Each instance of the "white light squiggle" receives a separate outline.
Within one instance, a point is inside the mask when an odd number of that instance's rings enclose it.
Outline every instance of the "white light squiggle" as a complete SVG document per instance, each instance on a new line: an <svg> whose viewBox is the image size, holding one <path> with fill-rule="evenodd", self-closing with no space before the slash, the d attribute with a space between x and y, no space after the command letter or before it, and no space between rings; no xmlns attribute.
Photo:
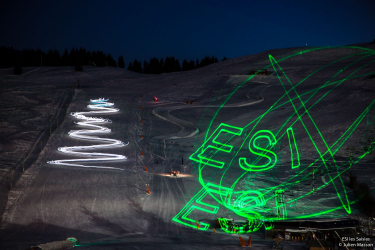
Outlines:
<svg viewBox="0 0 375 250"><path fill-rule="evenodd" d="M46 163L61 165L78 167L107 169L126 170L130 171L132 170L111 167L95 166L78 164L72 163L75 162L108 161L128 159L123 155L100 153L93 153L75 152L78 150L82 150L102 148L122 147L128 145L121 141L107 138L101 138L97 136L88 136L87 134L111 133L111 129L94 124L99 123L112 123L112 121L108 119L93 117L87 117L83 114L97 114L118 112L120 110L116 108L111 108L115 103L107 103L108 99L100 98L91 101L92 104L88 105L88 108L99 111L79 112L72 112L71 115L78 119L86 121L74 123L88 127L95 128L95 130L90 130L86 129L82 130L73 130L68 133L72 138L80 139L103 142L108 144L85 146L63 147L58 148L58 150L64 153L89 157L97 157L95 158L75 159L57 160L49 161Z"/></svg>

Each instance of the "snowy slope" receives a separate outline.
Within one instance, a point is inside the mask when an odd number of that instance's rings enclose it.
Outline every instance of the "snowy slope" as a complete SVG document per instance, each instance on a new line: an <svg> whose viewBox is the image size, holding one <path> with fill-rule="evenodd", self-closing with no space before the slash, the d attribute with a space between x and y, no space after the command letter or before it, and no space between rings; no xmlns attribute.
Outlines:
<svg viewBox="0 0 375 250"><path fill-rule="evenodd" d="M247 82L249 71L270 65L269 53L277 60L309 48L291 48L274 50L221 62L192 71L157 75L145 75L114 68L85 67L83 72L74 72L72 68L27 68L23 76L17 77L9 75L9 70L0 70L2 97L2 150L0 155L4 171L3 182L10 168L15 165L22 169L20 157L32 149L40 134L49 127L49 120L58 110L66 95L71 94L72 98L67 105L65 118L43 145L43 149L34 163L29 167L9 194L1 225L2 249L23 249L29 246L72 237L78 238L82 249L230 249L238 247L238 236L221 232L214 234L212 225L206 232L171 221L202 187L198 179L198 165L188 159L202 144L211 121L209 136L222 122L232 126L242 127L266 112L285 92L273 68L269 67L273 74L266 76L255 76ZM328 144L332 145L375 98L374 80L369 79L369 73L375 74L373 51L357 65L348 66L362 55L350 57L321 71L298 88L299 93L313 91L343 68L348 67L342 74L346 77L355 70L368 63L355 74L359 77L347 80L311 109L311 114ZM70 113L89 111L90 99L108 98L119 111L111 114L99 114L98 117L111 119L112 123L102 125L111 129L110 133L97 136L127 142L128 146L86 151L123 155L128 159L95 164L132 171L86 168L46 164L50 160L73 159L77 157L59 152L58 147L86 146L93 145L93 141L79 140L68 136L69 131L82 129ZM293 196L287 197L288 217L293 218L315 214L342 206L333 185L323 185L330 179L327 172L322 173L312 185L310 176L307 172L301 176L301 193L297 193L298 185L287 185L285 189L299 197L310 192L313 186L322 188L300 200L292 202ZM292 83L301 81L316 70L340 58L358 53L361 49L349 48L331 48L302 54L278 63ZM248 175L240 179L234 191L262 189L283 184L296 175L296 171L290 167L289 146L283 138L279 146L279 153L284 157L272 172ZM374 113L373 108L340 150L335 155L337 162L347 163L349 152L343 149L349 147L363 149L366 137L374 123ZM301 125L296 125L298 146L301 150L301 164L306 167L317 158L315 149ZM280 125L293 110L292 105L286 104L274 110L258 124L260 128L276 131ZM227 183L233 183L241 172L237 165L224 173L208 167L201 173L205 182L219 183L222 175ZM369 153L353 167L360 178L373 186L372 177L375 173L371 163L373 159ZM239 215L221 205L217 214L197 213L193 219L211 224L218 217L241 219ZM273 242L263 241L263 231L252 233L256 249L268 248ZM350 215L342 207L320 217L344 217ZM269 208L263 211L267 218L276 217L275 204L269 203ZM177 170L189 177L173 178L164 175L172 170ZM244 156L249 152L247 146L241 149L239 140L232 143ZM238 86L237 90L222 109L217 110ZM301 244L289 242L289 249L300 249ZM72 89L78 78L83 89ZM352 204L352 214L358 214L356 205ZM374 50L374 44L359 45ZM319 91L315 98L320 98L325 94ZM359 157L364 152L356 152L353 157ZM347 189L349 200L353 198L351 192ZM192 105L185 104L189 99L194 101ZM146 183L152 194L147 195ZM158 102L153 101L154 96L159 98ZM312 138L318 138L318 134L312 134ZM317 148L325 147L318 143Z"/></svg>

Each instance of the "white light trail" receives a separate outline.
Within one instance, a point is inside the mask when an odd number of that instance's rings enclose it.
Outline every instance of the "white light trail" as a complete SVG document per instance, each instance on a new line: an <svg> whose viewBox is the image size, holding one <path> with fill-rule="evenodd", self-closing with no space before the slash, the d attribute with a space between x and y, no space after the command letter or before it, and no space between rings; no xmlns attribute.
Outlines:
<svg viewBox="0 0 375 250"><path fill-rule="evenodd" d="M86 134L97 134L110 133L111 129L94 124L107 123L112 123L112 121L108 119L93 117L87 117L83 114L98 114L118 112L119 109L111 107L115 103L107 103L108 99L100 98L99 99L91 100L91 104L87 106L94 111L84 112L72 112L71 115L78 119L86 121L79 122L75 122L76 124L96 129L94 130L84 129L82 130L73 130L68 133L73 138L100 142L109 144L94 145L86 146L62 147L58 148L58 150L64 153L95 158L72 159L47 161L47 163L61 165L79 167L124 170L132 171L131 170L111 167L97 166L77 164L74 162L83 162L110 161L128 159L124 155L101 153L92 152L94 153L75 152L78 150L99 149L105 148L122 147L128 145L121 141L107 138L101 138L97 136L90 136Z"/></svg>

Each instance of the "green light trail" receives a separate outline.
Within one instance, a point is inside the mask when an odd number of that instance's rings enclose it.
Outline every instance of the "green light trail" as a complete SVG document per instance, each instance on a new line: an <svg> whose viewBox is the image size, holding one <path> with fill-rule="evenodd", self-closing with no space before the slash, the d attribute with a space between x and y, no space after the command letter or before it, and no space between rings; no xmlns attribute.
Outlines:
<svg viewBox="0 0 375 250"><path fill-rule="evenodd" d="M296 168L298 168L300 165L300 163L298 149L294 134L292 128L288 128L287 130L288 134L288 138L290 147L291 155L291 165L293 169ZM293 159L296 158L296 160ZM295 163L296 161L296 165Z"/></svg>
<svg viewBox="0 0 375 250"><path fill-rule="evenodd" d="M341 175L354 166L374 149L371 144L362 155L352 158L347 162L338 161L339 152L364 120L368 124L375 121L369 121L370 112L374 112L375 97L371 102L339 137L335 142L327 140L328 136L323 134L313 117L313 108L323 101L329 101L332 95L344 82L373 74L368 72L359 74L359 72L375 62L374 60L364 62L363 60L375 55L375 51L370 49L352 46L333 48L345 50L352 49L355 53L342 57L323 66L314 71L297 83L293 83L281 67L280 62L293 57L304 55L314 51L332 49L332 48L316 48L299 52L277 60L269 54L270 64L262 69L272 68L285 93L261 115L249 122L246 126L241 127L221 123L210 133L212 127L220 111L225 105L243 85L251 80L255 75L249 77L231 93L216 111L208 126L202 145L188 158L197 163L199 175L198 179L202 187L172 220L190 227L197 228L195 218L202 212L214 215L218 213L220 206L226 208L247 220L247 227L229 225L227 219L220 219L219 222L225 232L232 233L231 228L242 233L256 231L264 224L268 230L273 225L264 223L291 218L297 219L321 216L328 216L336 211L343 210L348 214L352 213L351 204L357 202L349 200ZM327 188L332 185L341 205L334 208L317 211L310 210L308 214L299 214L296 209L288 217L288 209L293 208L292 204L305 199L317 192ZM321 78L319 73L330 79L325 81L319 80L322 84L311 89L303 88L308 81L314 77ZM279 124L275 124L275 120L269 119L274 114L278 114L278 110L285 107L290 114ZM294 171L294 175L284 178L276 178L281 165L290 164L289 172ZM302 195L293 191L307 181L313 187ZM325 175L329 179L315 187L317 175ZM259 184L246 187L240 186L246 184L246 180L255 181ZM211 225L201 222L200 230L207 230ZM299 136L305 136L311 144L299 141ZM303 155L313 154L311 161L303 160ZM327 77L327 69L332 71L331 67L335 67L333 76ZM298 197L286 201L286 194L293 196L297 193ZM272 126L272 129L264 129L264 126ZM306 149L304 145L309 145L310 149ZM246 151L244 145L249 146ZM265 123L271 121L269 125Z"/></svg>

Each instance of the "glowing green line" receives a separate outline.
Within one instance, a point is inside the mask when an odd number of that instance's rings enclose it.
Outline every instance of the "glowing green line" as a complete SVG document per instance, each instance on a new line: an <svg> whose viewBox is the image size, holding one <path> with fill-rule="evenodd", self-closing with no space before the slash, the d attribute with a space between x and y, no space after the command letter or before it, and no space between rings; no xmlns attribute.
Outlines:
<svg viewBox="0 0 375 250"><path fill-rule="evenodd" d="M249 142L249 150L252 154L261 156L260 157L268 158L268 163L259 166L254 164L249 164L246 159L247 158L243 157L239 158L239 164L241 168L247 171L264 171L274 167L277 161L277 155L271 151L258 146L255 143L256 141L261 139L264 138L268 140L268 146L271 147L275 145L276 143L276 139L274 135L271 131L267 130L260 130L253 135ZM267 153L271 153L273 157L268 156ZM262 151L266 153L262 153L255 151L255 149L262 152ZM266 135L258 135L260 134L268 134Z"/></svg>
<svg viewBox="0 0 375 250"><path fill-rule="evenodd" d="M342 206L340 207L308 215L309 217L325 214L341 208L345 209L347 213L351 213L350 204L355 203L348 200L345 187L341 178L341 174L358 162L373 149L372 147L355 161L349 162L349 166L342 171L339 170L334 156L356 129L375 103L375 98L371 103L341 136L330 147L327 143L315 122L308 111L317 104L331 92L347 80L369 75L372 73L353 76L356 72L375 61L370 62L359 68L340 80L331 81L351 66L374 54L374 50L352 46L345 46L344 48L360 49L365 51L340 58L314 71L297 84L293 85L278 63L284 60L308 52L328 48L317 48L299 52L277 60L269 55L271 64L262 69L266 69L272 66L285 92L268 110L242 128L221 123L209 137L211 127L220 110L240 87L255 76L250 76L227 97L222 105L218 108L210 122L206 131L203 144L188 158L198 163L199 181L203 187L188 203L173 220L194 228L195 221L187 217L195 209L211 213L217 213L218 207L202 202L208 193L216 201L237 214L246 218L254 225L254 230L259 229L261 220L271 220L286 219L287 213L285 203L291 203L309 195L312 191L287 202L277 200L276 192L282 192L307 179L318 171L323 165L328 172L329 180L315 190L319 190L332 183L335 189ZM250 172L266 171L273 168L277 161L277 156L272 150L286 133L287 133L291 155L291 169L301 168L300 157L292 126L299 120L311 141L319 156L317 159L294 176L273 187L247 191L234 191L237 184L244 175ZM361 58L345 66L322 85L312 90L299 94L296 89L302 83L321 70L342 60L350 58L358 54L364 54ZM256 127L267 114L290 103L295 111L284 122L275 135L269 130L260 130L255 132ZM247 162L247 158L241 156L237 162L244 172L233 183L230 187L224 187L224 177L250 135L249 148L251 155L256 157L251 158L251 163ZM282 218L264 218L258 211L271 211L271 209L262 208L273 196L265 197L265 195L274 191L275 189L275 208L282 213ZM223 169L219 185L203 181L202 171L207 165L219 169ZM319 149L305 123L304 118L312 125L326 149L325 152ZM318 100L308 107L306 105L319 91L330 86L335 87L325 92ZM233 138L243 135L242 144L234 150L229 143ZM320 160L321 161L318 167L305 177L293 182L294 179L301 175ZM337 175L331 176L327 162L332 159ZM212 157L217 157L219 153L232 158L228 163ZM276 68L277 67L290 85L291 89L287 90ZM224 132L231 137L224 142L219 140L219 136ZM263 159L267 159L268 163L260 165L256 164ZM194 200L198 205L210 208L206 209L193 205ZM307 101L302 101L301 97L308 95ZM281 103L282 99L288 97L288 101ZM306 218L306 214L295 218ZM206 225L202 223L204 228L200 230L207 230ZM251 125L254 125L249 129L245 129ZM231 202L233 196L235 202ZM184 221L177 219L181 217ZM291 125L287 126L291 120ZM264 146L265 139L267 144Z"/></svg>
<svg viewBox="0 0 375 250"><path fill-rule="evenodd" d="M215 206L202 202L202 199L205 198L208 193L207 189L205 188L208 186L204 186L184 207L172 220L176 222L178 222L186 226L190 227L197 228L196 222L197 221L189 218L188 217L190 214L194 209L202 211L213 214L215 214L218 212L219 208L218 206ZM200 223L201 227L199 229L204 231L208 229L209 225L209 224L202 222ZM192 202L196 202L197 204L212 208L212 210L206 209L195 205L191 205L194 203ZM187 221L191 223L184 222Z"/></svg>
<svg viewBox="0 0 375 250"><path fill-rule="evenodd" d="M297 144L295 138L293 131L293 130L291 127L287 129L288 139L290 147L291 155L291 165L293 169L296 168L297 168L300 166L300 162L298 150ZM295 156L297 160L297 164L294 164L294 158ZM291 139L292 137L293 141ZM296 153L293 153L294 152Z"/></svg>
<svg viewBox="0 0 375 250"><path fill-rule="evenodd" d="M304 103L298 94L298 93L293 85L289 79L279 65L275 59L270 55L269 57L270 57L271 62L275 62L272 65L284 89L287 93L289 99L299 119L306 131L310 139L321 158L327 170L328 170L328 167L323 156L315 142L312 138L312 137L304 122L298 112L298 109L294 106L296 106L292 99L291 99L288 91L287 91L283 82L280 78L274 65L275 64L277 65L282 72L286 79L292 87L293 90L298 97L301 105L302 105L307 114L310 119L309 120L313 125L318 133L322 141L326 147L330 154L330 159L331 157L337 169L337 165L332 153L324 138L316 124L304 104ZM347 196L345 186L340 176L338 176L340 183L341 181L341 186L336 185L333 181L332 183L341 202L344 206L345 209L350 215L351 211L350 204ZM338 189L339 189L344 191L346 202L344 202L342 198ZM328 172L328 176L329 176L331 180L332 178Z"/></svg>
<svg viewBox="0 0 375 250"><path fill-rule="evenodd" d="M254 130L255 126L259 123L260 119L264 116L271 110L274 105L272 107L262 115L255 120L259 120L258 121L253 128L249 134L250 135L253 130ZM313 74L326 67L328 66L324 66L312 73L307 77L301 81L298 85L300 84ZM348 57L341 58L329 64L329 65L339 61L353 56L346 56ZM243 145L247 139L247 136L243 141L242 145L240 146L238 151L235 156L237 155L239 151L243 146ZM318 100L314 105L317 103L331 91L334 89L332 89ZM287 122L289 121L294 114L284 123L283 127ZM280 101L286 94L284 94L276 103ZM341 84L345 79L337 82ZM245 126L245 128L251 124L254 122L252 122ZM234 157L230 163L229 165L231 165L233 160L236 157ZM307 100L307 101L311 99L313 95ZM238 180L245 174L247 173L244 173ZM313 90L314 91L315 91L314 95L315 95L317 91ZM299 120L296 120L291 126L297 121ZM356 60L359 61L363 59L361 59ZM222 176L223 178L224 176L225 172ZM356 71L352 73L353 75ZM235 182L233 185L234 185L237 183ZM366 56L363 58L367 57L369 56ZM287 92L291 91L293 90L290 90ZM298 97L294 98L297 99ZM312 108L312 107L313 106L309 107ZM285 102L288 103L290 102ZM364 65L363 67L365 67ZM340 70L339 72L341 72Z"/></svg>
<svg viewBox="0 0 375 250"><path fill-rule="evenodd" d="M327 93L323 96L315 103L309 108L311 108L316 104L324 97L329 93ZM337 82L341 84L343 81L344 80L341 80ZM291 126L296 122L299 120L296 120ZM363 67L360 68L362 68L366 66L365 64ZM242 144L240 148L242 148L242 145L244 144ZM330 90L329 92L333 90L334 89ZM246 140L245 138L244 143ZM354 71L353 74L355 73ZM359 60L361 60L360 58ZM244 174L246 174L245 172Z"/></svg>

